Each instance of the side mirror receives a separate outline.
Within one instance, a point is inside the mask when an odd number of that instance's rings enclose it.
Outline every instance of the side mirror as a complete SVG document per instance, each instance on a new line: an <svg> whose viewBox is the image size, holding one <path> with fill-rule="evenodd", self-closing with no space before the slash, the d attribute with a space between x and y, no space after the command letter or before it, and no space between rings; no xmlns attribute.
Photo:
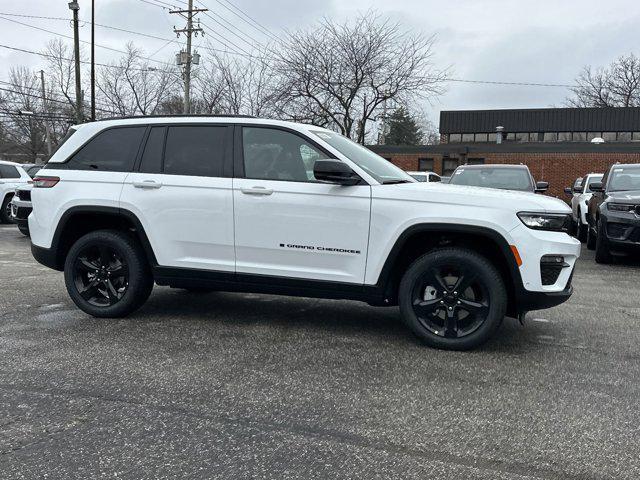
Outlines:
<svg viewBox="0 0 640 480"><path fill-rule="evenodd" d="M347 186L352 186L360 183L360 177L346 164L338 160L333 160L316 160L314 164L314 169L313 171L315 179L319 182Z"/></svg>
<svg viewBox="0 0 640 480"><path fill-rule="evenodd" d="M583 192L583 190L581 186L579 187L574 187L573 189L573 193L578 194L582 194Z"/></svg>
<svg viewBox="0 0 640 480"><path fill-rule="evenodd" d="M589 187L592 192L602 192L603 190L603 183L601 182L592 182Z"/></svg>
<svg viewBox="0 0 640 480"><path fill-rule="evenodd" d="M567 188L564 188L564 193L565 193L569 195L573 195L571 194L576 193L574 192L576 191L569 187L565 187Z"/></svg>
<svg viewBox="0 0 640 480"><path fill-rule="evenodd" d="M549 187L549 182L541 181L537 181L535 187L535 192L538 193L542 193L547 191Z"/></svg>

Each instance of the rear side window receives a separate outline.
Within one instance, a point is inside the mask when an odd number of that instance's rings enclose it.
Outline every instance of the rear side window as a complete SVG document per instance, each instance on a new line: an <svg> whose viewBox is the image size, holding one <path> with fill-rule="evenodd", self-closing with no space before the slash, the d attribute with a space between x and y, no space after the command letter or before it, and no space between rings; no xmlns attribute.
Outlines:
<svg viewBox="0 0 640 480"><path fill-rule="evenodd" d="M162 170L162 158L166 127L153 127L150 132L141 161L140 172L147 173L160 173Z"/></svg>
<svg viewBox="0 0 640 480"><path fill-rule="evenodd" d="M20 178L20 174L15 166L9 165L0 165L0 178Z"/></svg>
<svg viewBox="0 0 640 480"><path fill-rule="evenodd" d="M92 139L73 156L68 163L68 168L79 170L114 171L128 172L132 170L146 127L137 127L115 128L103 131Z"/></svg>
<svg viewBox="0 0 640 480"><path fill-rule="evenodd" d="M225 152L225 141L228 130L226 126L177 126L168 128L164 160L164 174L199 176L222 177Z"/></svg>

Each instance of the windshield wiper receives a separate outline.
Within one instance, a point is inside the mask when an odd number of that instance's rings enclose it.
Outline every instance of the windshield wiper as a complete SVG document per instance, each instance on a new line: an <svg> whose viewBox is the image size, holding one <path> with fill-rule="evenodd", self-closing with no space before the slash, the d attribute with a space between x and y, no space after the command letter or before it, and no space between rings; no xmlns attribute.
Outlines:
<svg viewBox="0 0 640 480"><path fill-rule="evenodd" d="M381 183L384 185L394 184L409 183L414 183L410 181L405 179L394 179L392 180L385 180Z"/></svg>

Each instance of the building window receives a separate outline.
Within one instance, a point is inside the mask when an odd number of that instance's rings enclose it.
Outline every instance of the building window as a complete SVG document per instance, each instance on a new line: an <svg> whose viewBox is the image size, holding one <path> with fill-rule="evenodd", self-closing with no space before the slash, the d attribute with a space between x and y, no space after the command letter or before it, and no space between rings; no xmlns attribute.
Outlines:
<svg viewBox="0 0 640 480"><path fill-rule="evenodd" d="M519 142L528 142L529 140L529 135L528 133L518 132L520 133L516 133L516 141Z"/></svg>
<svg viewBox="0 0 640 480"><path fill-rule="evenodd" d="M468 158L466 164L469 165L482 165L485 163L485 159L483 158Z"/></svg>
<svg viewBox="0 0 640 480"><path fill-rule="evenodd" d="M602 137L606 142L616 142L616 132L603 132Z"/></svg>
<svg viewBox="0 0 640 480"><path fill-rule="evenodd" d="M577 142L586 142L587 136L586 132L573 132L572 139L572 141Z"/></svg>
<svg viewBox="0 0 640 480"><path fill-rule="evenodd" d="M474 142L474 135L473 133L469 134L470 133L464 133L466 134L462 134L462 142Z"/></svg>
<svg viewBox="0 0 640 480"><path fill-rule="evenodd" d="M595 138L598 138L602 136L602 132L587 132L587 141L589 141L589 142Z"/></svg>
<svg viewBox="0 0 640 480"><path fill-rule="evenodd" d="M475 136L475 142L479 142L486 143L488 140L488 135L485 133L476 133Z"/></svg>
<svg viewBox="0 0 640 480"><path fill-rule="evenodd" d="M449 137L449 142L452 143L460 143L461 141L461 134L450 134Z"/></svg>
<svg viewBox="0 0 640 480"><path fill-rule="evenodd" d="M561 132L559 133L558 134L558 141L561 142L568 142L572 141L572 132Z"/></svg>
<svg viewBox="0 0 640 480"><path fill-rule="evenodd" d="M640 141L640 132L633 132L632 135L632 141Z"/></svg>
<svg viewBox="0 0 640 480"><path fill-rule="evenodd" d="M618 132L617 137L617 141L620 142L629 142L632 140L632 136L631 132Z"/></svg>
<svg viewBox="0 0 640 480"><path fill-rule="evenodd" d="M442 175L445 176L451 176L456 168L459 166L459 159L455 158L444 158L443 161L443 168Z"/></svg>
<svg viewBox="0 0 640 480"><path fill-rule="evenodd" d="M434 167L434 159L432 158L419 158L418 161L418 170L421 171L433 171Z"/></svg>
<svg viewBox="0 0 640 480"><path fill-rule="evenodd" d="M502 137L505 138L507 142L508 141L512 142L515 141L515 133L507 133L506 136Z"/></svg>
<svg viewBox="0 0 640 480"><path fill-rule="evenodd" d="M544 134L543 141L546 142L557 142L558 138L557 133L553 132L545 132Z"/></svg>
<svg viewBox="0 0 640 480"><path fill-rule="evenodd" d="M495 133L491 133L489 134L488 135L488 142L495 143L497 139L497 134Z"/></svg>
<svg viewBox="0 0 640 480"><path fill-rule="evenodd" d="M540 132L535 132L530 134L530 141L533 142L542 142L544 139L544 133Z"/></svg>

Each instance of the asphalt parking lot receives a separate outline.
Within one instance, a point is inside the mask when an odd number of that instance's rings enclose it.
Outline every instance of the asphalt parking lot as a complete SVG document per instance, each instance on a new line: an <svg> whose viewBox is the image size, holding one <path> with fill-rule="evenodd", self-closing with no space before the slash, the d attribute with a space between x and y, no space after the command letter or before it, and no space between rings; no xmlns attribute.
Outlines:
<svg viewBox="0 0 640 480"><path fill-rule="evenodd" d="M0 478L380 478L565 479L640 478L640 263L596 266L592 252L584 250L574 278L575 294L569 302L551 310L530 313L525 327L507 318L496 339L477 352L462 353L431 350L419 344L399 320L396 308L380 309L352 302L299 299L259 295L216 293L199 295L157 286L149 302L130 319L96 321L75 308L67 296L61 274L40 266L30 256L29 241L12 226L0 226Z"/></svg>

